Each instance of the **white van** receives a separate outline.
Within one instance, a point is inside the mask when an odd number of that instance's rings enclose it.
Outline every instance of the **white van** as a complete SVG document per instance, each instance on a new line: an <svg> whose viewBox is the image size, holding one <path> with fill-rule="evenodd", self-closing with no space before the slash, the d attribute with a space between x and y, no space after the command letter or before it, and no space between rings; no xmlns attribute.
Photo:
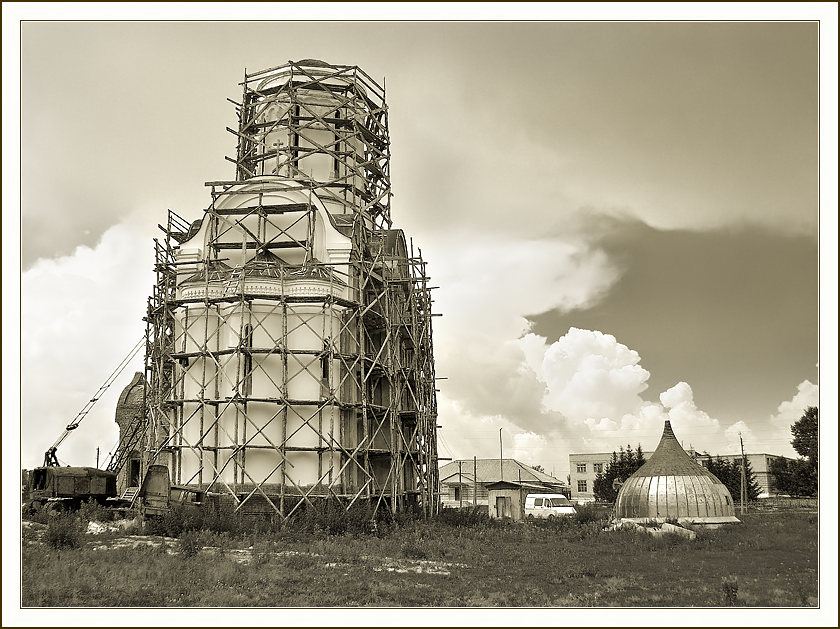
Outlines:
<svg viewBox="0 0 840 629"><path fill-rule="evenodd" d="M553 518L559 516L568 516L576 514L575 508L565 495L561 494L527 494L525 504L525 515L527 519L542 518Z"/></svg>

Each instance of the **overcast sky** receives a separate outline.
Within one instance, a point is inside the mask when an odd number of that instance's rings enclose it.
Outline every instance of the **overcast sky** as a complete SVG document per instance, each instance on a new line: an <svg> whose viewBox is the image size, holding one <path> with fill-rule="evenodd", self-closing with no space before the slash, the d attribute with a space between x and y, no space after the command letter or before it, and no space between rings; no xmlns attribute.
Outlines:
<svg viewBox="0 0 840 629"><path fill-rule="evenodd" d="M504 454L566 477L569 452L612 451L627 443L652 450L668 417L684 445L721 454L737 451L739 432L748 451L791 455L789 426L807 405L818 404L819 51L817 23L28 23L21 30L22 465L31 468L144 331L144 302L151 286L152 240L170 207L188 220L199 218L210 199L203 182L232 178L235 139L224 126L236 127L234 108L225 98L239 99L242 73L307 58L359 66L386 85L390 115L394 227L402 227L422 250L437 289L435 340L439 393L440 455L455 458L498 456L498 429L503 428ZM63 462L91 466L98 445L104 460L118 437L113 418L116 396L132 377L129 369L58 453Z"/></svg>

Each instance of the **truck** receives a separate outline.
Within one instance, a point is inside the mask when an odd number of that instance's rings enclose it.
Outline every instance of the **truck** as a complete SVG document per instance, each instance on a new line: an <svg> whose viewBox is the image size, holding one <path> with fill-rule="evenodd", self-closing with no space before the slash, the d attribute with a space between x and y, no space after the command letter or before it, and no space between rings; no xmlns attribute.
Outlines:
<svg viewBox="0 0 840 629"><path fill-rule="evenodd" d="M169 467L156 464L149 467L138 494L140 512L143 517L159 517L164 515L174 507L179 506L199 510L207 497L205 492L193 487L170 484Z"/></svg>
<svg viewBox="0 0 840 629"><path fill-rule="evenodd" d="M85 501L94 500L104 505L108 499L116 499L117 494L116 473L92 467L79 467L41 466L30 471L26 505L33 510L50 505L57 508L76 509Z"/></svg>

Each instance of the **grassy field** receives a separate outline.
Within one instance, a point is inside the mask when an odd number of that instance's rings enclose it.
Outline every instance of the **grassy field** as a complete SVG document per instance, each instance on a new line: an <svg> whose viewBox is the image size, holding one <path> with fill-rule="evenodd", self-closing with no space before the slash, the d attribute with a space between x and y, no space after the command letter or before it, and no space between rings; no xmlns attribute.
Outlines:
<svg viewBox="0 0 840 629"><path fill-rule="evenodd" d="M373 533L329 534L320 528L242 533L186 532L179 539L156 536L83 535L75 548L59 547L53 525L31 525L24 530L22 593L23 606L105 606L109 607L222 606L333 607L364 606L460 607L721 606L817 606L818 515L811 513L747 513L741 526L699 533L694 541L676 536L656 538L642 532L602 530L604 522L595 515L557 522L505 523L450 517L435 521L411 521L383 526Z"/></svg>

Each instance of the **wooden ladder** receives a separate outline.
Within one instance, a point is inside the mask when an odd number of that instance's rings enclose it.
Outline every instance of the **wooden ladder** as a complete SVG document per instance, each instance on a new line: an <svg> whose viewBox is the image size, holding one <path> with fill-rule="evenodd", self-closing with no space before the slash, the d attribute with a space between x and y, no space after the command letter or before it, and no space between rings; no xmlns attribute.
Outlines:
<svg viewBox="0 0 840 629"><path fill-rule="evenodd" d="M121 499L133 502L137 496L141 487L127 487L121 497Z"/></svg>

